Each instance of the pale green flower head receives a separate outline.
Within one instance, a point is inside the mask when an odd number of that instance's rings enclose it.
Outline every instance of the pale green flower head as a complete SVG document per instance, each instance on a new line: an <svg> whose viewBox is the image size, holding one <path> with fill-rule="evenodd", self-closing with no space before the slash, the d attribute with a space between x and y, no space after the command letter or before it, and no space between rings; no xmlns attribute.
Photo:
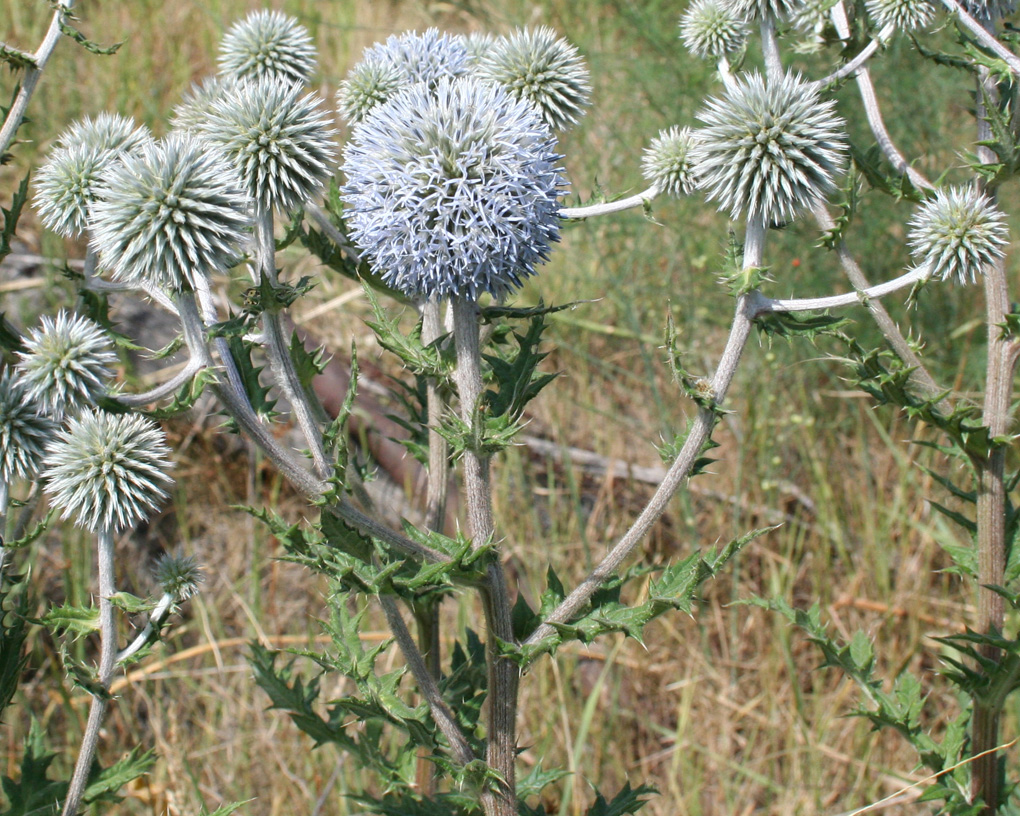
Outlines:
<svg viewBox="0 0 1020 816"><path fill-rule="evenodd" d="M316 52L309 33L296 19L278 11L258 10L234 24L222 40L219 57L220 74L225 77L257 79L266 77L304 85L316 68Z"/></svg>
<svg viewBox="0 0 1020 816"><path fill-rule="evenodd" d="M205 578L202 569L194 556L186 556L169 553L164 553L156 562L153 569L153 576L163 593L172 597L175 602L180 602L188 599L197 593Z"/></svg>
<svg viewBox="0 0 1020 816"><path fill-rule="evenodd" d="M680 36L686 48L697 58L709 60L717 60L743 48L749 33L749 26L743 17L733 11L730 5L721 0L694 0L682 17L680 23Z"/></svg>
<svg viewBox="0 0 1020 816"><path fill-rule="evenodd" d="M934 4L926 0L867 0L865 5L868 14L874 22L876 28L882 29L889 25L893 25L898 31L910 31L928 27L934 19L936 10Z"/></svg>
<svg viewBox="0 0 1020 816"><path fill-rule="evenodd" d="M695 140L695 135L690 128L682 128L675 126L666 131L661 131L645 151L642 169L645 179L656 186L661 192L674 197L681 197L689 195L696 189L697 182L691 157L691 149Z"/></svg>
<svg viewBox="0 0 1020 816"><path fill-rule="evenodd" d="M17 479L30 479L36 477L47 444L54 439L57 424L47 416L40 413L37 404L29 396L23 382L7 368L0 377L0 481L7 485Z"/></svg>
<svg viewBox="0 0 1020 816"><path fill-rule="evenodd" d="M354 66L340 85L337 94L337 109L341 117L351 125L361 122L369 112L392 97L395 93L408 84L406 76L394 62L376 55L370 55Z"/></svg>

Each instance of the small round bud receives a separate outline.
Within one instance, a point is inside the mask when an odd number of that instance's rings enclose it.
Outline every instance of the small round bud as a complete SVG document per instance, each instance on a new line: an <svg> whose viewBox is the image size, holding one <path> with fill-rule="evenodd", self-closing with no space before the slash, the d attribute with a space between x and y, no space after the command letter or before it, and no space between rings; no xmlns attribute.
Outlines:
<svg viewBox="0 0 1020 816"><path fill-rule="evenodd" d="M690 153L695 137L690 128L680 128L675 126L666 131L661 131L645 151L642 169L645 179L656 186L660 191L674 197L689 196L695 189L697 185Z"/></svg>
<svg viewBox="0 0 1020 816"><path fill-rule="evenodd" d="M222 40L219 57L220 74L227 77L256 79L266 77L304 85L316 68L316 52L308 32L296 19L278 11L259 10L253 12L233 25Z"/></svg>
<svg viewBox="0 0 1020 816"><path fill-rule="evenodd" d="M706 125L697 132L692 154L701 188L735 219L745 211L749 217L762 217L767 224L792 220L801 211L821 202L834 188L834 178L843 166L846 150L844 120L835 113L835 102L820 99L816 90L797 75L788 74L778 81L768 83L756 73L736 80L723 97L711 99L697 117Z"/></svg>
<svg viewBox="0 0 1020 816"><path fill-rule="evenodd" d="M113 375L109 366L116 362L112 341L98 324L87 318L62 311L53 319L43 315L40 328L31 330L25 340L26 351L20 352L18 366L27 395L43 411L58 420L92 405L107 392L105 383Z"/></svg>
<svg viewBox="0 0 1020 816"><path fill-rule="evenodd" d="M171 596L177 603L188 599L199 592L200 584L204 582L205 578L202 570L194 556L184 556L168 553L164 553L156 562L153 569L153 576L163 593Z"/></svg>
<svg viewBox="0 0 1020 816"><path fill-rule="evenodd" d="M729 5L720 0L694 0L682 17L680 23L681 38L686 48L697 58L717 60L744 47L749 33L749 27L744 18L734 13Z"/></svg>
<svg viewBox="0 0 1020 816"><path fill-rule="evenodd" d="M230 159L240 176L243 187L260 211L278 209L286 212L293 211L315 196L330 176L336 151L332 138L334 132L317 96L310 94L302 96L299 87L268 78L240 83L232 92L214 101L208 119L199 127L199 134Z"/></svg>
<svg viewBox="0 0 1020 816"><path fill-rule="evenodd" d="M937 191L935 196L920 205L908 223L910 227L908 242L917 267L926 270L928 275L943 280L952 279L961 284L973 282L984 272L985 267L1003 257L1008 241L1008 230L1003 213L996 209L989 198L968 187L958 187Z"/></svg>
<svg viewBox="0 0 1020 816"><path fill-rule="evenodd" d="M393 96L399 89L407 84L404 74L392 61L372 56L364 59L351 69L346 78L340 85L337 95L337 104L338 112L343 119L352 125L362 121L369 112Z"/></svg>
<svg viewBox="0 0 1020 816"><path fill-rule="evenodd" d="M344 153L343 169L348 181L343 193L351 238L386 283L414 297L443 298L455 295L475 300L483 291L499 296L515 289L548 255L550 242L558 240L558 195L563 182L552 134L530 103L515 99L498 85L468 77L441 80L433 92L421 83L402 91L356 127Z"/></svg>
<svg viewBox="0 0 1020 816"><path fill-rule="evenodd" d="M117 532L132 527L160 506L167 497L172 480L166 473L170 466L169 451L162 431L151 421L139 415L127 414L116 415L90 409L70 420L47 450L43 471L47 491L54 506L61 509L63 519L75 516L75 524L96 533L102 531Z"/></svg>
<svg viewBox="0 0 1020 816"><path fill-rule="evenodd" d="M127 156L108 173L108 179L91 211L92 245L98 251L101 263L111 269L115 277L137 287L146 284L176 292L194 289L198 277L232 267L250 222L248 203L234 168L200 139L188 133L171 133L163 140L149 144L136 156Z"/></svg>
<svg viewBox="0 0 1020 816"><path fill-rule="evenodd" d="M0 481L7 485L17 479L32 479L37 475L46 445L54 438L57 426L49 417L39 413L37 407L27 393L24 384L13 376L11 369L6 369L0 377Z"/></svg>
<svg viewBox="0 0 1020 816"><path fill-rule="evenodd" d="M196 132L208 117L213 104L216 100L229 93L236 87L238 80L229 76L218 76L204 78L200 83L193 83L190 89L184 94L180 103L174 107L170 123L172 130L186 132Z"/></svg>
<svg viewBox="0 0 1020 816"><path fill-rule="evenodd" d="M876 28L882 29L891 24L901 31L909 31L927 27L933 21L935 14L935 6L928 0L866 0L866 9Z"/></svg>

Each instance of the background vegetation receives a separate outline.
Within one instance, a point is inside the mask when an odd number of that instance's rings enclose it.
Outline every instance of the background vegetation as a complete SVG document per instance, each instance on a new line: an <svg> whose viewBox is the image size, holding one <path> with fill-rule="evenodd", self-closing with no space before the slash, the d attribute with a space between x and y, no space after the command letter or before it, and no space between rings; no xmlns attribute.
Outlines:
<svg viewBox="0 0 1020 816"><path fill-rule="evenodd" d="M647 814L838 814L880 799L915 780L911 752L892 734L874 735L863 721L845 718L857 700L850 682L818 668L818 655L782 618L731 602L751 594L778 595L801 607L817 601L842 633L866 627L890 679L906 665L927 675L936 710L949 717L958 709L939 677L935 637L957 631L972 611L941 547L965 543L925 502L946 497L920 466L936 454L905 451L926 432L843 387L841 365L823 348L778 340L750 351L734 389L713 473L696 478L646 543L647 555L678 554L781 520L782 527L747 546L728 575L710 584L694 618L668 617L650 626L644 646L631 640L598 650L564 649L560 660L543 662L526 681L521 738L524 765L564 760L576 774L559 786L559 813L579 813L591 800L589 777L611 791L628 779L660 788ZM273 501L299 512L273 472L212 432L215 416L168 428L177 455L175 503L159 520L118 544L124 589L145 595L152 556L179 543L206 564L207 584L165 647L117 686L119 698L101 748L112 756L138 743L155 746L162 761L122 806L122 813L196 813L197 803L251 799L243 812L261 815L357 813L358 805L342 796L353 771L330 749L315 751L253 683L244 654L251 638L279 647L306 644L322 607L322 587L301 568L273 560L276 543L231 504ZM660 347L667 311L674 314L691 369L705 368L718 352L732 300L716 280L726 242L726 220L702 203L659 200L652 223L635 212L569 227L554 260L522 292L520 301L586 302L555 317L547 369L566 372L535 405L530 433L637 466L660 464L653 444L681 429L689 410L671 384ZM641 150L660 128L689 123L713 84L709 70L686 55L676 37L681 4L664 0L564 0L426 3L360 0L296 0L271 4L299 18L315 37L320 61L318 87L328 99L364 47L393 32L432 25L463 32L545 23L572 40L589 59L595 90L590 116L562 142L574 196L585 200L599 187L614 195L639 189ZM216 44L227 26L260 4L246 0L121 1L81 0L78 24L93 40L125 43L115 56L96 58L65 40L48 66L11 166L0 168L0 203L7 205L17 182L70 120L110 108L135 117L162 134L171 108L194 80L215 71ZM623 530L652 489L639 480L586 472L558 456L544 458L521 447L496 467L498 524L524 589L542 585L534 566L547 560L576 576ZM969 146L971 96L960 76L920 59L902 36L872 66L891 131L905 152L935 177ZM980 291L944 286L924 292L910 320L940 353L941 378L965 391L983 356ZM73 298L59 271L63 258L82 258L85 249L43 232L29 213L18 230L24 251L55 259L55 263L0 270L3 310L18 325ZM769 245L775 295L827 293L846 286L807 223L793 225ZM55 746L76 745L89 698L60 696L61 668L50 642L31 642L32 691L22 707L35 709ZM86 591L92 555L77 532L62 527L29 553L39 608ZM870 193L850 242L873 282L893 276L907 261L902 243L908 211ZM355 287L324 273L303 306L307 328L340 353L355 339L364 358L373 358L373 335L360 321L367 307L354 293L343 307L322 307ZM0 39L34 49L50 16L44 0L15 0L0 7ZM0 729L11 758L27 730L27 714ZM841 108L858 140L868 145L862 117L850 101ZM450 627L481 626L470 605L451 612ZM1014 699L1003 738L1016 736L1018 713ZM923 812L925 806L900 803L894 812ZM8 99L13 82L6 75L0 93ZM866 314L852 315L868 333Z"/></svg>

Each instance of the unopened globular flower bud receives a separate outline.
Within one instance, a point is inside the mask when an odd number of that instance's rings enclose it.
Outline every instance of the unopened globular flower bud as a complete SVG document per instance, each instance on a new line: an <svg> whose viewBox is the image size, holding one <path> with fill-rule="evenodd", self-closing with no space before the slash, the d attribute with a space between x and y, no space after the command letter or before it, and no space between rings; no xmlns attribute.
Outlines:
<svg viewBox="0 0 1020 816"><path fill-rule="evenodd" d="M969 187L957 187L937 191L935 195L919 206L909 222L910 229L908 240L917 267L926 270L928 275L943 280L952 279L961 284L975 281L988 265L1003 257L1008 241L1008 231L1003 213L996 209L988 197Z"/></svg>
<svg viewBox="0 0 1020 816"><path fill-rule="evenodd" d="M489 53L496 43L496 38L493 34L486 32L473 32L465 36L463 42L468 55L469 61L472 65L476 65Z"/></svg>
<svg viewBox="0 0 1020 816"><path fill-rule="evenodd" d="M530 103L515 99L499 86L470 77L454 80L442 79L433 92L420 83L395 96L355 128L344 154L343 170L348 180L343 192L351 238L386 283L414 297L439 298L458 296L475 300L483 291L499 296L516 288L547 257L551 241L558 240L558 195L563 183L553 136Z"/></svg>
<svg viewBox="0 0 1020 816"><path fill-rule="evenodd" d="M152 140L152 133L144 126L140 126L133 120L116 113L103 112L93 117L86 116L72 123L57 139L57 144L62 147L70 147L74 145L86 145L96 150L110 150L116 153L122 151L131 152L136 150L146 143Z"/></svg>
<svg viewBox="0 0 1020 816"><path fill-rule="evenodd" d="M149 285L176 292L194 289L198 278L231 267L250 222L247 199L233 165L197 137L187 133L171 133L163 140L149 144L137 156L128 156L110 170L100 198L91 208L92 243L103 265L111 269L117 278L135 286Z"/></svg>
<svg viewBox="0 0 1020 816"><path fill-rule="evenodd" d="M164 553L156 562L153 569L153 577L164 593L173 597L174 601L178 602L186 600L198 592L200 584L204 582L205 576L195 557Z"/></svg>
<svg viewBox="0 0 1020 816"><path fill-rule="evenodd" d="M337 94L337 106L340 116L352 125L362 121L369 112L387 100L408 83L406 77L393 62L373 55L364 59L351 69L346 78L340 85Z"/></svg>
<svg viewBox="0 0 1020 816"><path fill-rule="evenodd" d="M478 78L500 84L515 98L527 100L535 106L544 121L555 130L563 130L579 120L590 100L591 89L587 67L576 48L549 28L541 27L536 29L521 28L505 37L498 38L493 47L479 58L476 70Z"/></svg>
<svg viewBox="0 0 1020 816"><path fill-rule="evenodd" d="M62 311L53 320L46 315L41 318L41 327L30 331L25 338L25 351L19 353L18 368L28 396L40 409L58 420L92 405L106 393L106 383L112 375L110 367L117 359L111 339L99 325L90 319Z"/></svg>
<svg viewBox="0 0 1020 816"><path fill-rule="evenodd" d="M30 479L36 476L46 446L54 437L57 426L49 417L40 413L37 406L29 396L23 383L7 368L0 377L0 482L8 485L15 479Z"/></svg>
<svg viewBox="0 0 1020 816"><path fill-rule="evenodd" d="M173 480L166 473L170 466L169 451L162 431L148 419L134 414L111 414L91 409L70 420L47 450L43 470L46 488L53 505L61 510L63 520L74 515L76 524L93 532L117 532L131 527L144 519L166 499Z"/></svg>
<svg viewBox="0 0 1020 816"><path fill-rule="evenodd" d="M312 198L329 178L336 151L332 138L334 132L317 96L301 94L300 88L267 77L258 80L241 82L231 93L222 96L213 102L208 119L200 126L198 132L230 160L239 174L243 187L260 212L274 209L292 211Z"/></svg>
<svg viewBox="0 0 1020 816"><path fill-rule="evenodd" d="M762 218L766 223L785 222L823 200L834 188L834 180L844 164L846 149L844 122L835 112L835 102L820 99L816 89L790 73L771 83L756 73L735 81L722 97L711 99L697 117L706 125L696 133L697 141L692 150L700 187L734 218L745 212L749 218Z"/></svg>
<svg viewBox="0 0 1020 816"><path fill-rule="evenodd" d="M667 131L662 131L646 149L642 167L643 174L646 180L653 184L662 192L675 197L690 195L695 190L697 183L691 158L691 148L695 140L695 136L691 129L674 126Z"/></svg>
<svg viewBox="0 0 1020 816"><path fill-rule="evenodd" d="M304 85L316 68L316 52L309 33L296 19L278 11L258 10L233 25L222 40L219 57L220 75L236 78L259 78L266 77Z"/></svg>
<svg viewBox="0 0 1020 816"><path fill-rule="evenodd" d="M231 93L238 83L236 78L229 76L218 76L204 78L200 83L194 83L189 90L185 92L180 103L174 107L170 123L172 130L196 132L206 120L215 101L224 95Z"/></svg>
<svg viewBox="0 0 1020 816"><path fill-rule="evenodd" d="M743 17L733 11L730 6L721 0L694 0L682 17L680 23L680 36L686 48L697 58L716 60L742 48L748 37L749 27Z"/></svg>
<svg viewBox="0 0 1020 816"><path fill-rule="evenodd" d="M867 0L865 5L867 12L877 28L881 29L892 24L898 31L909 31L927 27L933 21L935 14L935 6L928 0Z"/></svg>

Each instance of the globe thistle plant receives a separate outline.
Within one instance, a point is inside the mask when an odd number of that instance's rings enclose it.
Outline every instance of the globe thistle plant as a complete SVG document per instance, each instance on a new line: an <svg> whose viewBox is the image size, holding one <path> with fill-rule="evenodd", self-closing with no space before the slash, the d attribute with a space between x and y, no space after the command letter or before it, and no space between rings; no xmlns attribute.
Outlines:
<svg viewBox="0 0 1020 816"><path fill-rule="evenodd" d="M920 205L909 222L910 229L908 240L917 267L926 270L928 275L942 280L951 279L963 284L975 281L988 265L1003 257L1008 241L1008 231L1003 213L996 209L988 197L969 187L957 187L937 191L935 196Z"/></svg>
<svg viewBox="0 0 1020 816"><path fill-rule="evenodd" d="M866 0L866 9L869 16L879 30L893 24L899 31L909 31L927 27L933 21L935 14L935 6L928 0Z"/></svg>
<svg viewBox="0 0 1020 816"><path fill-rule="evenodd" d="M30 479L36 476L47 444L53 439L57 426L49 417L39 413L37 406L29 396L23 383L14 377L11 370L7 368L0 377L0 482L6 485L17 479Z"/></svg>
<svg viewBox="0 0 1020 816"><path fill-rule="evenodd" d="M67 414L73 414L96 403L106 392L106 383L112 375L110 367L116 360L112 342L104 330L92 320L61 310L53 320L46 315L41 318L41 327L30 331L25 339L25 351L19 353L18 367L29 400L34 401L38 409L59 420Z"/></svg>
<svg viewBox="0 0 1020 816"><path fill-rule="evenodd" d="M413 297L436 298L458 296L473 300L486 291L498 297L516 288L547 257L550 243L558 239L558 197L563 181L551 132L528 102L516 99L499 86L470 77L457 80L442 79L433 93L422 83L401 92L355 128L344 154L343 169L349 182L343 189L352 239L385 282Z"/></svg>
<svg viewBox="0 0 1020 816"><path fill-rule="evenodd" d="M260 212L275 210L291 211L312 198L329 178L336 151L332 138L334 133L319 98L311 94L302 96L299 88L263 76L260 80L241 82L232 92L214 101L208 119L199 127L199 133L230 160L240 175L243 187Z"/></svg>
<svg viewBox="0 0 1020 816"><path fill-rule="evenodd" d="M489 53L496 43L496 38L493 34L486 32L472 32L464 37L463 42L468 55L469 63L473 66L477 66L481 59Z"/></svg>
<svg viewBox="0 0 1020 816"><path fill-rule="evenodd" d="M303 85L310 77L316 66L316 52L308 32L296 19L278 11L259 10L251 13L244 19L234 24L221 41L219 59L220 74L227 77L259 79L265 77Z"/></svg>
<svg viewBox="0 0 1020 816"><path fill-rule="evenodd" d="M491 49L479 59L476 70L477 77L501 85L515 98L526 100L535 106L543 120L554 130L564 130L579 119L590 100L591 90L588 71L577 49L547 26L534 29L518 29L506 37L499 38Z"/></svg>
<svg viewBox="0 0 1020 816"><path fill-rule="evenodd" d="M738 18L753 22L757 22L769 17L779 20L788 18L795 12L801 0L722 0L732 14Z"/></svg>
<svg viewBox="0 0 1020 816"><path fill-rule="evenodd" d="M247 202L234 167L196 136L186 133L171 133L164 139L146 146L138 156L127 156L111 170L99 200L91 207L93 244L103 264L112 270L115 277L136 286L149 285L175 292L195 289L197 277L232 266L250 221Z"/></svg>
<svg viewBox="0 0 1020 816"><path fill-rule="evenodd" d="M183 556L165 552L156 562L153 569L153 577L163 593L172 596L176 602L187 600L198 592L200 584L204 582L205 577L199 564L194 556Z"/></svg>
<svg viewBox="0 0 1020 816"><path fill-rule="evenodd" d="M847 146L843 121L835 112L835 102L820 99L816 90L797 75L787 74L778 81L768 83L757 73L735 81L722 98L712 98L698 115L705 126L697 132L697 142L691 151L701 188L735 219L742 213L769 222L785 222L824 199L834 188L834 179L843 166Z"/></svg>
<svg viewBox="0 0 1020 816"><path fill-rule="evenodd" d="M682 17L680 23L680 36L686 48L695 56L702 59L717 60L742 48L748 37L749 28L744 18L735 13L729 5L721 0L694 0Z"/></svg>
<svg viewBox="0 0 1020 816"><path fill-rule="evenodd" d="M407 84L406 78L401 70L391 61L375 55L364 59L351 69L346 78L340 85L337 95L337 104L338 112L343 119L352 125L362 121L369 112L387 100L402 87Z"/></svg>
<svg viewBox="0 0 1020 816"><path fill-rule="evenodd" d="M75 516L75 524L95 532L117 532L132 527L144 519L166 499L173 480L166 474L170 467L169 452L163 432L147 418L132 414L111 414L96 410L89 410L72 419L48 448L44 459L43 475L52 505L61 510L63 520Z"/></svg>
<svg viewBox="0 0 1020 816"><path fill-rule="evenodd" d="M657 187L659 191L674 197L688 196L696 189L697 183L691 158L691 148L695 140L695 136L691 129L675 126L666 131L661 131L658 137L653 139L649 147L645 149L642 170L646 180Z"/></svg>
<svg viewBox="0 0 1020 816"><path fill-rule="evenodd" d="M172 130L196 132L207 118L214 102L235 88L238 80L230 76L205 77L200 83L194 83L188 91L184 94L180 103L174 107L170 123Z"/></svg>
<svg viewBox="0 0 1020 816"><path fill-rule="evenodd" d="M86 145L97 151L111 150L115 152L124 151L131 152L138 149L144 144L152 140L151 132L144 126L140 126L133 120L116 113L102 112L93 118L88 116L71 124L58 138L57 143L60 147L68 148L79 145Z"/></svg>
<svg viewBox="0 0 1020 816"><path fill-rule="evenodd" d="M364 53L363 59L378 59L391 64L399 71L408 84L421 82L433 89L442 78L458 77L468 73L469 61L464 38L444 33L433 27L421 34L413 31L388 37L385 43L378 43Z"/></svg>

